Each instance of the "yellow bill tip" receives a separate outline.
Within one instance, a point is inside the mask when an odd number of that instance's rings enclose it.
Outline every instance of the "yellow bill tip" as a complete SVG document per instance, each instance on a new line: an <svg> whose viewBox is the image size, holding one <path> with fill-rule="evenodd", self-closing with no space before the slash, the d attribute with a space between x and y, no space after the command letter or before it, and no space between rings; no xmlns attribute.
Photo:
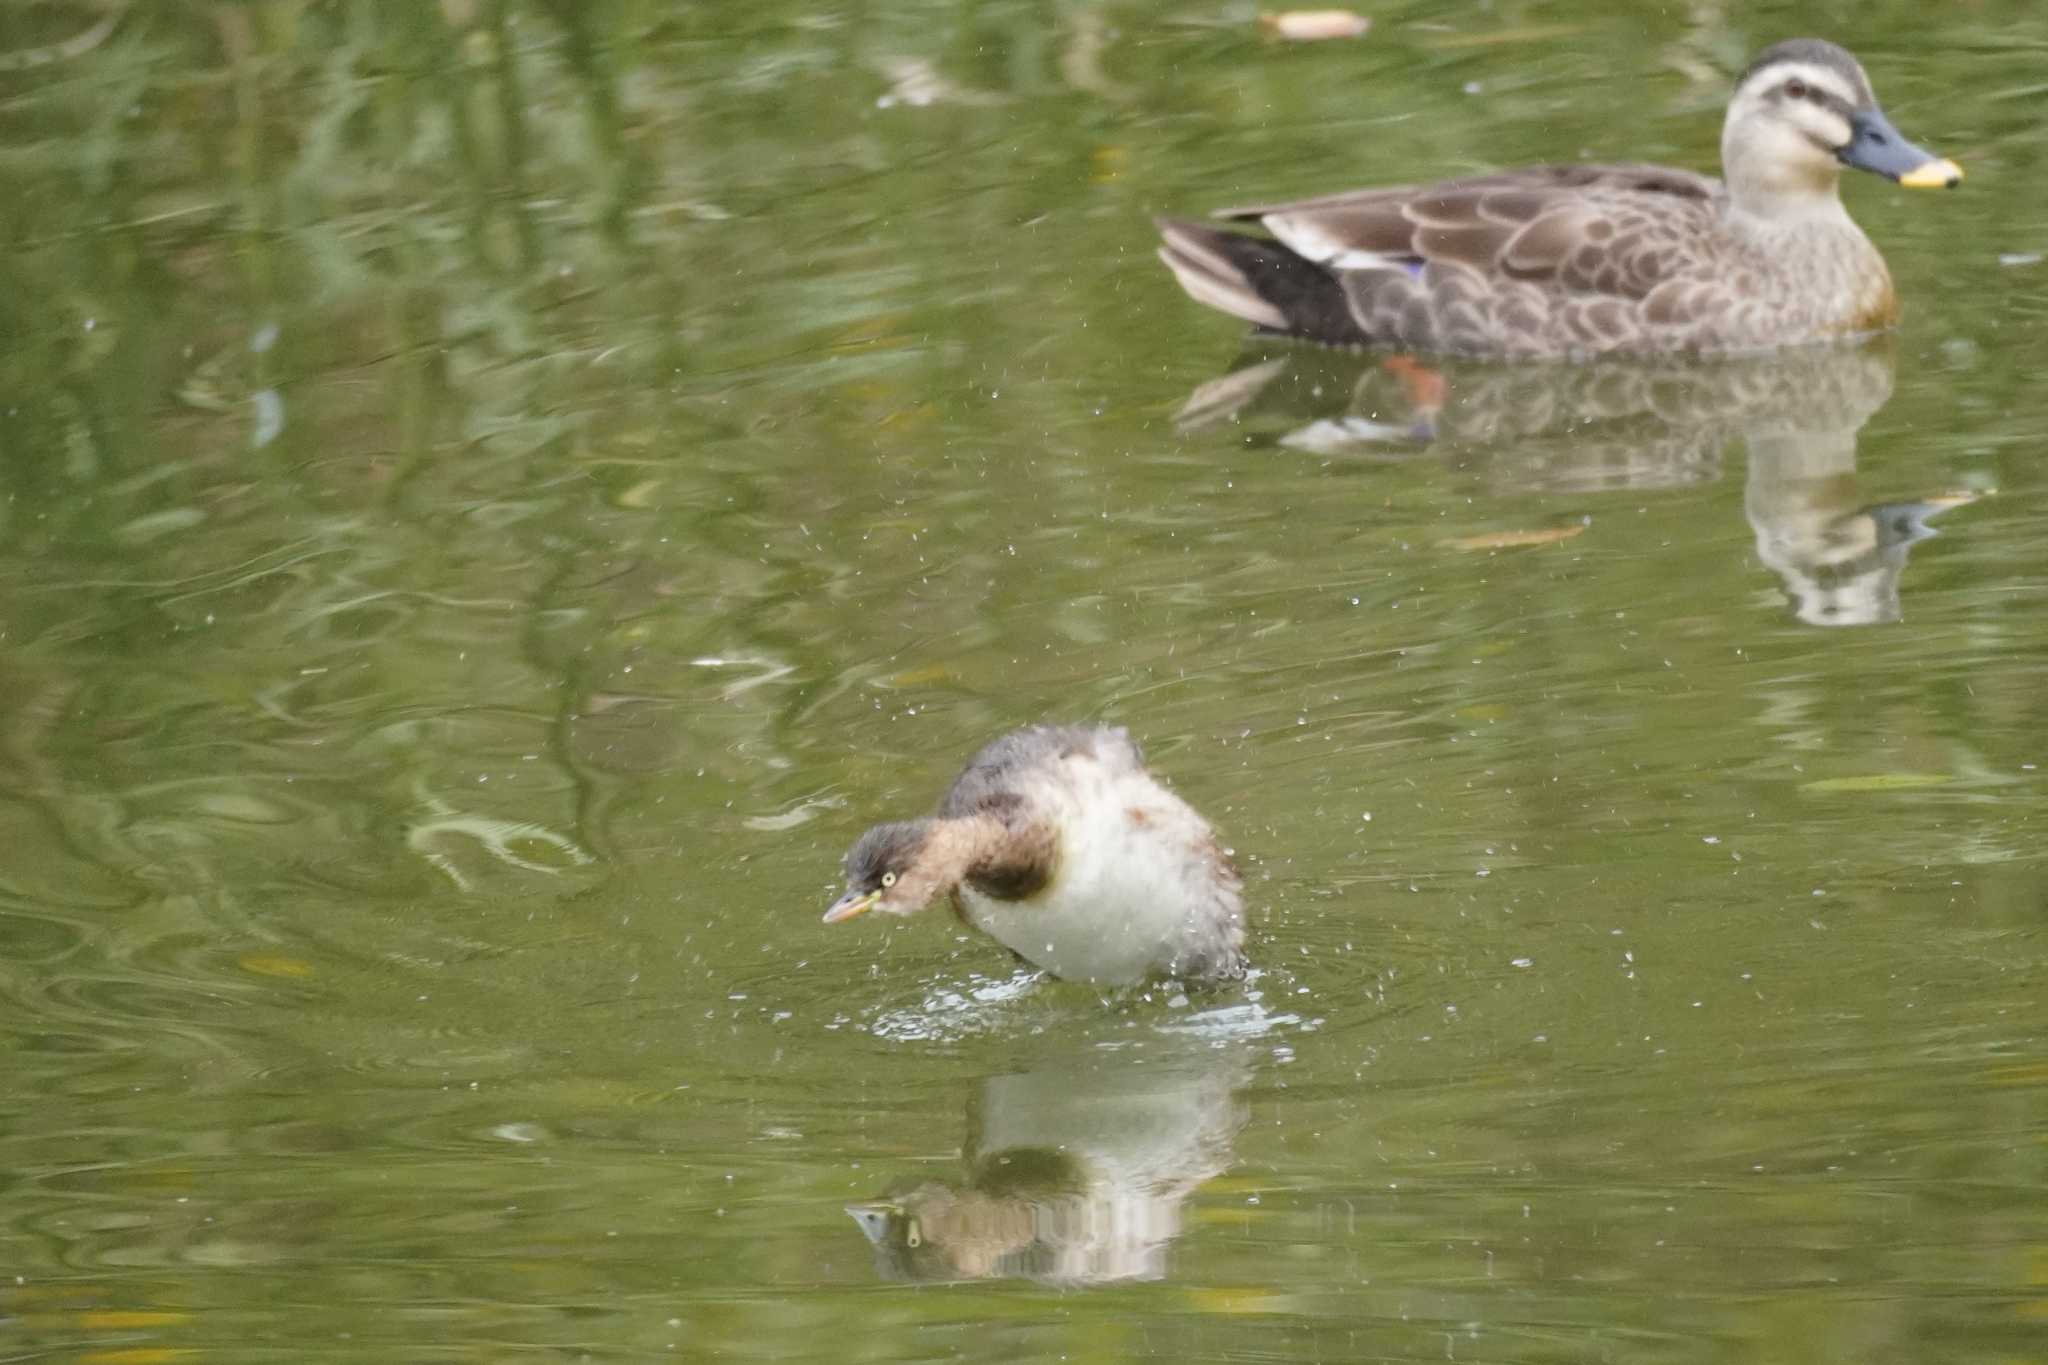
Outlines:
<svg viewBox="0 0 2048 1365"><path fill-rule="evenodd" d="M1898 184L1911 188L1952 188L1963 180L1963 172L1953 161L1943 158L1934 158L1899 176Z"/></svg>

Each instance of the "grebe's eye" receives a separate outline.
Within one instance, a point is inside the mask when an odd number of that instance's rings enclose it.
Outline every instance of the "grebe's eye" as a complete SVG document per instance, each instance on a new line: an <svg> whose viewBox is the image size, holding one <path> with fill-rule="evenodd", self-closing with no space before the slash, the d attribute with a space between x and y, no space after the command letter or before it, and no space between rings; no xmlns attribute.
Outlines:
<svg viewBox="0 0 2048 1365"><path fill-rule="evenodd" d="M880 882L881 886L886 889L893 886L897 880L897 874L892 871L883 873Z"/></svg>
<svg viewBox="0 0 2048 1365"><path fill-rule="evenodd" d="M1793 99L1806 99L1810 93L1809 88L1801 79L1795 77L1788 81L1784 88L1786 95Z"/></svg>

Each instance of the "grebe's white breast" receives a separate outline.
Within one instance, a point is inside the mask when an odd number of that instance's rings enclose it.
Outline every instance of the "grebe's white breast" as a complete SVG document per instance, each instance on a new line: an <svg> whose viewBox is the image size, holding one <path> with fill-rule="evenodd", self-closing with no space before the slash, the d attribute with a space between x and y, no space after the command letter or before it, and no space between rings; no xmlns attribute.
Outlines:
<svg viewBox="0 0 2048 1365"><path fill-rule="evenodd" d="M1065 979L1105 984L1134 982L1149 974L1195 967L1225 941L1234 950L1241 915L1236 876L1201 816L1141 768L1077 751L1029 775L1032 814L1054 827L1057 856L1052 878L1038 893L1016 900L994 899L964 882L958 890L962 905L971 922L1022 956Z"/></svg>

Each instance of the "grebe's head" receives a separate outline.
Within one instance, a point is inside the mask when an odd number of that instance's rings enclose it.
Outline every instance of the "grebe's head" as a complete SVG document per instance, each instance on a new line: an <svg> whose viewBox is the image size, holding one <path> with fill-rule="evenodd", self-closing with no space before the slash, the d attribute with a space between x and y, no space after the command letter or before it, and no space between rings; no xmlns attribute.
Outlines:
<svg viewBox="0 0 2048 1365"><path fill-rule="evenodd" d="M931 832L929 821L883 823L868 830L845 856L846 890L824 915L824 923L837 923L873 910L896 915L909 915L925 908L939 888L931 877L916 875Z"/></svg>

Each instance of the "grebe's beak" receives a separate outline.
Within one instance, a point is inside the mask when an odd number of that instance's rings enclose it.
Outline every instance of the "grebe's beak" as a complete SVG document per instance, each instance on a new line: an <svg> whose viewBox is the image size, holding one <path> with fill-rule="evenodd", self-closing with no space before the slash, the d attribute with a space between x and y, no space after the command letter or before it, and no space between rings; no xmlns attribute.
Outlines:
<svg viewBox="0 0 2048 1365"><path fill-rule="evenodd" d="M879 903L882 893L877 890L869 892L849 892L833 903L823 917L823 922L828 924L840 922L854 918L871 910Z"/></svg>

